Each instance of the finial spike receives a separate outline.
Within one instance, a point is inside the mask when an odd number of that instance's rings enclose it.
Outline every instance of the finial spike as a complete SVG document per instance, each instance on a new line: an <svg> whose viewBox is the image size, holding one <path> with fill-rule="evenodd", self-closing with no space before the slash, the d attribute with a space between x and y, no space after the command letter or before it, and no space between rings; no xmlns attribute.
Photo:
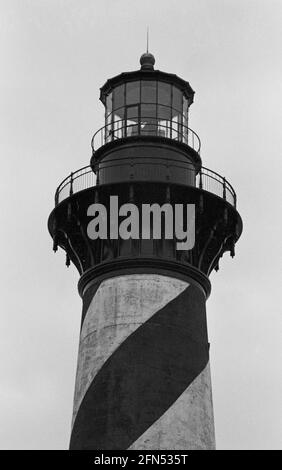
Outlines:
<svg viewBox="0 0 282 470"><path fill-rule="evenodd" d="M149 49L149 26L147 26L147 48L146 52L148 53Z"/></svg>

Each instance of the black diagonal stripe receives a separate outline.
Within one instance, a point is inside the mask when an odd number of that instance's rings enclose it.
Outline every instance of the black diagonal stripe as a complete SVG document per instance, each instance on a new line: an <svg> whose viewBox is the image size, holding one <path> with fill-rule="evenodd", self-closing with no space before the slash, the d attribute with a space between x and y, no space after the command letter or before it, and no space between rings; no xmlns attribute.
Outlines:
<svg viewBox="0 0 282 470"><path fill-rule="evenodd" d="M84 397L76 417L71 438L70 449L83 449L87 450L104 449L127 449L134 442L169 408L206 366L209 354L206 324L205 297L200 289L192 285L169 303L128 337L106 362L95 377Z"/></svg>

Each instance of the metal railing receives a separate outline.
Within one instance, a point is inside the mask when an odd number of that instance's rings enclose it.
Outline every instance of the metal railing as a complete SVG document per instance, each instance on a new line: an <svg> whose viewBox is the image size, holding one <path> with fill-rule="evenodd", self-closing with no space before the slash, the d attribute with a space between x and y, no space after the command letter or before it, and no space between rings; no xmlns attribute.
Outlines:
<svg viewBox="0 0 282 470"><path fill-rule="evenodd" d="M191 172L191 178L194 182L193 186L197 188L210 192L227 201L236 208L236 194L231 184L226 179L215 172L204 167L195 175L195 168L191 166L188 162L187 165L176 165L181 168L187 172ZM86 166L72 173L66 178L62 182L57 189L55 195L55 205L57 205L65 199L83 190L96 186L96 176L90 166ZM162 163L157 162L157 165L164 164L168 172L170 171L170 166L175 168L176 164ZM137 162L130 165L134 167L140 163ZM100 172L107 168L101 166ZM138 181L137 177L134 181Z"/></svg>
<svg viewBox="0 0 282 470"><path fill-rule="evenodd" d="M72 173L64 179L58 187L55 194L55 205L61 202L65 199L73 195L73 194L92 187L96 186L96 176L91 167L90 166L86 166Z"/></svg>
<svg viewBox="0 0 282 470"><path fill-rule="evenodd" d="M137 118L131 118L127 121L123 120L117 120L106 125L97 131L94 135L91 142L92 150L94 155L96 150L107 143L120 139L138 136L156 136L177 141L188 145L198 153L200 153L201 144L199 136L191 129L183 124L173 120L167 120L159 118L143 117Z"/></svg>

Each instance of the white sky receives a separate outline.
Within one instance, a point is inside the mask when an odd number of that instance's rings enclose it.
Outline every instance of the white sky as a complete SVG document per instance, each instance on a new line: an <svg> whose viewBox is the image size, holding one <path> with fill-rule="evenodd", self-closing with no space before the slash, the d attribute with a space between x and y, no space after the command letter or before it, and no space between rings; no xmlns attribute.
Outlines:
<svg viewBox="0 0 282 470"><path fill-rule="evenodd" d="M99 89L108 78L121 72L139 68L139 57L146 49L146 26L150 25L150 48L156 58L156 68L176 74L189 81L196 93L190 116L190 126L201 136L203 164L228 178L238 194L238 207L244 222L244 233L237 246L235 260L225 255L219 272L212 274L213 293L207 303L217 444L217 449L270 449L282 447L282 349L281 340L282 326L280 302L281 282L281 175L282 21L282 4L281 0L33 0L0 0L0 52L2 71L0 78L1 226L1 241L0 418L0 449L63 449L68 447L80 324L81 302L77 292L78 275L74 267L64 268L64 253L52 254L52 241L47 232L47 217L53 206L53 196L58 183L71 172L89 163L91 135L103 124L103 106L98 100Z"/></svg>

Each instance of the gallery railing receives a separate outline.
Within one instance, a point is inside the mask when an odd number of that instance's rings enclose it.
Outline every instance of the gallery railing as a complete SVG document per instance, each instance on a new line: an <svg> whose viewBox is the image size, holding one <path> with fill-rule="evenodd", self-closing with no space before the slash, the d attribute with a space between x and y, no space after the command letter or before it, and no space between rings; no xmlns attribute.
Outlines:
<svg viewBox="0 0 282 470"><path fill-rule="evenodd" d="M191 129L183 124L173 120L166 120L158 118L146 117L141 117L139 118L131 118L127 120L117 120L106 125L97 131L94 135L91 142L92 149L94 154L97 149L106 144L113 141L130 137L142 136L155 136L173 140L183 143L191 147L198 153L200 153L201 144L199 136Z"/></svg>
<svg viewBox="0 0 282 470"><path fill-rule="evenodd" d="M195 175L195 168L188 164L186 165L178 164L178 166L184 170L192 173L194 185L193 186L199 189L207 191L220 197L228 202L236 208L236 194L231 184L223 177L217 173L202 166L199 172ZM60 202L78 192L95 186L98 184L96 176L91 166L86 166L72 173L62 181L56 191L55 198L55 205L59 204ZM170 171L168 163L159 163L158 161L157 165L164 165L168 172ZM139 164L136 162L131 164L133 167ZM172 167L176 167L174 163ZM110 163L107 168L112 164Z"/></svg>

